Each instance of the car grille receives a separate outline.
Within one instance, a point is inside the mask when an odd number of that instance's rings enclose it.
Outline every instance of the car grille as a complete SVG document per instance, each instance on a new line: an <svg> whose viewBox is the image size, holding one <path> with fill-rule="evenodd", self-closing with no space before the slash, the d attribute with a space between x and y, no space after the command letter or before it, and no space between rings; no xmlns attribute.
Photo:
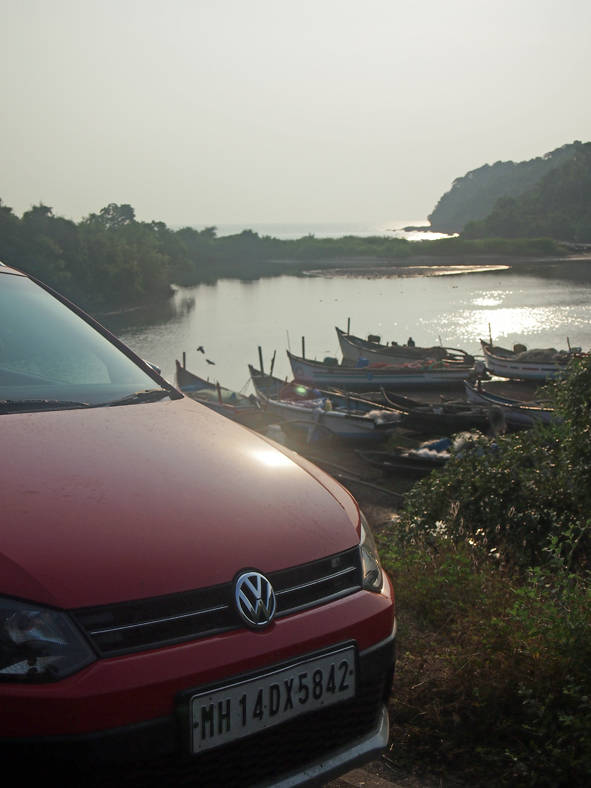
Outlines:
<svg viewBox="0 0 591 788"><path fill-rule="evenodd" d="M154 648L217 634L244 626L233 606L233 583L228 583L181 593L106 606L76 609L72 614L91 641L100 656L106 657ZM275 591L277 602L276 618L302 610L321 605L355 592L361 589L361 566L358 548L354 548L317 561L267 574Z"/></svg>

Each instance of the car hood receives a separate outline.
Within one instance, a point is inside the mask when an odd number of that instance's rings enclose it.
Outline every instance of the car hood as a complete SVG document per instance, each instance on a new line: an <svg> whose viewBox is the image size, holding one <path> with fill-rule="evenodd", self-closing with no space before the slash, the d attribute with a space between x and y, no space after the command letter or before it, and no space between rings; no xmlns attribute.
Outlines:
<svg viewBox="0 0 591 788"><path fill-rule="evenodd" d="M332 479L307 461L186 398L153 403L82 410L3 415L1 419L4 464L0 494L2 541L0 556L0 593L67 608L143 598L227 582L241 569L252 568L265 572L300 564L352 547L358 540L358 510L352 498Z"/></svg>

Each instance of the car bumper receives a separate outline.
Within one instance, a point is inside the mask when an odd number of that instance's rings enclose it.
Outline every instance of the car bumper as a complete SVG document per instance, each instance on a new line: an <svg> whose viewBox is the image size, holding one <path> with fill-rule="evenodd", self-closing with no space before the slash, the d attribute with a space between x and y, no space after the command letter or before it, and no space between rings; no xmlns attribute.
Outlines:
<svg viewBox="0 0 591 788"><path fill-rule="evenodd" d="M325 782L347 771L355 766L365 763L379 755L387 746L389 735L389 718L385 704L381 710L377 725L368 735L345 747L335 750L328 755L308 764L303 768L283 776L277 781L269 783L261 784L261 788L269 786L276 788L287 788Z"/></svg>
<svg viewBox="0 0 591 788"><path fill-rule="evenodd" d="M28 770L41 772L45 777L54 770L58 770L62 785L124 785L128 788L173 784L214 784L228 786L293 786L322 782L358 764L372 759L385 747L388 737L388 721L385 704L390 691L394 665L394 634L358 655L358 686L355 698L318 712L313 712L273 728L196 756L187 756L183 734L185 727L182 698L178 699L176 716L88 735L26 738L0 740L0 753L28 766Z"/></svg>

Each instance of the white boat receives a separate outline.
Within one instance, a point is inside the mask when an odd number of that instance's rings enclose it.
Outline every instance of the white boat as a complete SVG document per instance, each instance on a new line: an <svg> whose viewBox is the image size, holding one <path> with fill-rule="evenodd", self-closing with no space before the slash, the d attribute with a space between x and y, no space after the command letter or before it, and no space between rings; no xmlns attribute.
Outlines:
<svg viewBox="0 0 591 788"><path fill-rule="evenodd" d="M507 425L511 427L529 427L536 423L549 423L556 418L553 409L536 402L528 402L504 397L482 389L465 380L465 395L468 402L490 406L498 406L503 412Z"/></svg>
<svg viewBox="0 0 591 788"><path fill-rule="evenodd" d="M392 409L384 409L372 402L334 392L320 391L294 383L287 383L262 373L249 365L251 378L264 412L282 425L296 422L304 428L343 440L384 440L400 420L400 413Z"/></svg>
<svg viewBox="0 0 591 788"><path fill-rule="evenodd" d="M450 385L461 386L465 378L469 377L473 370L473 364L460 364L443 360L428 365L419 361L409 362L399 366L385 365L372 366L368 364L358 367L341 365L310 360L296 356L287 351L287 353L295 380L317 387L330 387L342 390L361 391L379 390L380 388L393 389L409 386L437 385L441 387Z"/></svg>
<svg viewBox="0 0 591 788"><path fill-rule="evenodd" d="M518 345L512 350L493 345L481 339L481 344L487 370L491 373L498 376L513 379L544 381L548 379L557 377L564 373L570 360L588 354L581 354L579 349L558 351L553 348L527 350L523 345Z"/></svg>
<svg viewBox="0 0 591 788"><path fill-rule="evenodd" d="M383 363L391 365L401 365L405 363L417 361L424 362L432 362L444 360L456 362L460 364L473 364L475 358L462 350L440 346L424 347L419 347L412 345L400 345L396 344L386 345L379 342L380 337L373 337L365 339L349 334L338 327L335 328L344 362L354 364L360 359L367 359L370 364L377 363Z"/></svg>

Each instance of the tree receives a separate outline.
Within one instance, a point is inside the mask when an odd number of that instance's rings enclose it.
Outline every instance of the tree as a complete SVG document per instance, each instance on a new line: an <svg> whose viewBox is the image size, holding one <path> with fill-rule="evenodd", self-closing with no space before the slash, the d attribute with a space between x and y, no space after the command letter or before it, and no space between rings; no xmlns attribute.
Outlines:
<svg viewBox="0 0 591 788"><path fill-rule="evenodd" d="M87 221L92 224L101 224L105 229L110 230L118 229L124 226L135 222L135 212L132 206L128 204L121 204L111 203L100 210L99 214L91 214Z"/></svg>

